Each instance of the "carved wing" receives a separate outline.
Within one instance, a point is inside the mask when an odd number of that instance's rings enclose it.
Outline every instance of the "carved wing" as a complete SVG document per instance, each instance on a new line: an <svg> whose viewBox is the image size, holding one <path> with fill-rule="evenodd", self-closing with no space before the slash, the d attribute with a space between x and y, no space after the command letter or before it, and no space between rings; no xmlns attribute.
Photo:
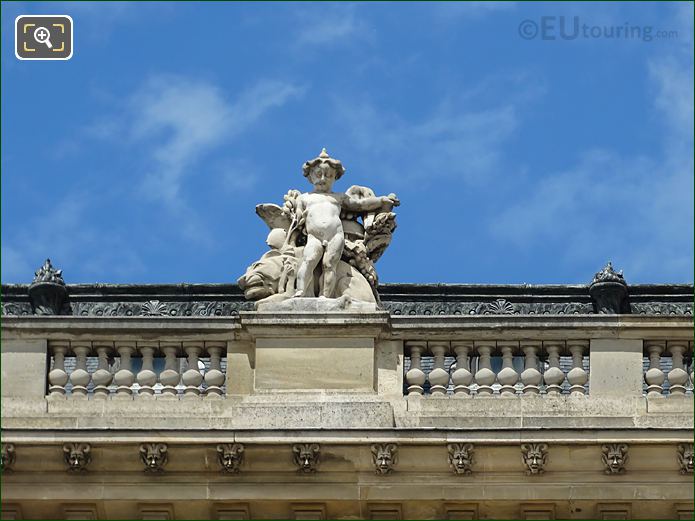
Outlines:
<svg viewBox="0 0 695 521"><path fill-rule="evenodd" d="M256 212L263 221L268 225L270 229L279 228L287 230L289 227L291 222L289 217L285 214L283 214L281 207L275 204L269 203L264 204L260 204L256 206Z"/></svg>

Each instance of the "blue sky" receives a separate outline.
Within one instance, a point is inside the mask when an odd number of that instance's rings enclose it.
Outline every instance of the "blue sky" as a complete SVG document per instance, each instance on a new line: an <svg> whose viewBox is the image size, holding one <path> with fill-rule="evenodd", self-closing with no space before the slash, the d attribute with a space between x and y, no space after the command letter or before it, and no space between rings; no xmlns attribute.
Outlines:
<svg viewBox="0 0 695 521"><path fill-rule="evenodd" d="M300 165L325 147L348 168L335 190L363 184L382 194L396 192L401 200L394 241L377 265L381 282L512 283L586 283L608 259L625 272L628 283L693 282L693 3L268 3L2 3L2 11L2 282L28 282L47 256L63 270L67 283L232 282L265 251L266 226L253 212L259 202L281 202L288 188L309 189ZM70 14L74 20L75 53L65 62L20 62L14 57L13 24L18 14ZM589 31L572 39L562 38L557 27L564 19L569 36L575 19ZM608 28L631 27L631 37L606 37Z"/></svg>

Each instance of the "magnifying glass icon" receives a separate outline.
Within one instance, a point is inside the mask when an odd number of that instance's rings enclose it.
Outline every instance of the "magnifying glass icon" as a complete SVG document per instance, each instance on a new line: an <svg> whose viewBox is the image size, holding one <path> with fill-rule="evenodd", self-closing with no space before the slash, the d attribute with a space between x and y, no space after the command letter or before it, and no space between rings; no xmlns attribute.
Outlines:
<svg viewBox="0 0 695 521"><path fill-rule="evenodd" d="M42 26L35 29L34 33L34 37L37 42L44 43L50 50L53 47L50 41L50 31Z"/></svg>

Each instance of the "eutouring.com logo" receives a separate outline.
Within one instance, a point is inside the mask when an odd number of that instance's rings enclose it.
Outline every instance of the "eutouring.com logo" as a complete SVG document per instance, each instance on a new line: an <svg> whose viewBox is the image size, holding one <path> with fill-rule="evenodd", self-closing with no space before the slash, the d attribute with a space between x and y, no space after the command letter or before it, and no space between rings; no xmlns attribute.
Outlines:
<svg viewBox="0 0 695 521"><path fill-rule="evenodd" d="M595 25L583 23L579 16L570 17L560 16L543 16L536 20L526 19L519 23L518 32L523 39L530 40L536 39L543 40L564 40L569 41L581 39L616 39L633 40L645 42L678 38L678 32L674 30L660 30L648 25L634 25L627 22L621 25Z"/></svg>

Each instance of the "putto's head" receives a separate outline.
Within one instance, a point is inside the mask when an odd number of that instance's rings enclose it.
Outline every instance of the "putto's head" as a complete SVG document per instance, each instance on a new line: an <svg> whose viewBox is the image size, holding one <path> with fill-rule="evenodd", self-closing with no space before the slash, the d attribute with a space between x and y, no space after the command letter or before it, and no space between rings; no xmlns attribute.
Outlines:
<svg viewBox="0 0 695 521"><path fill-rule="evenodd" d="M340 161L330 157L324 148L318 157L304 163L303 168L303 174L314 186L317 191L322 192L326 192L330 191L334 182L339 179L345 173L345 169Z"/></svg>

